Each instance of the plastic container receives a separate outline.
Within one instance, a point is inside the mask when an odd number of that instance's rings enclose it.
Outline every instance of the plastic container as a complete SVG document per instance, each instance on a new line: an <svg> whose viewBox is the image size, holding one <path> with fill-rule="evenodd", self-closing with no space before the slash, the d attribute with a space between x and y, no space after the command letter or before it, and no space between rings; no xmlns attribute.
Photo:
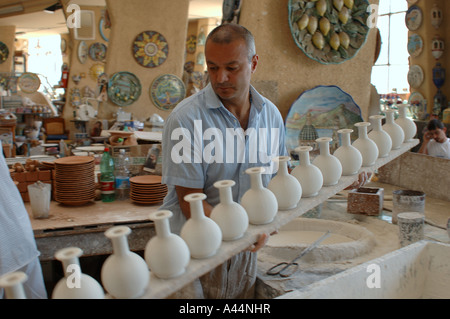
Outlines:
<svg viewBox="0 0 450 319"><path fill-rule="evenodd" d="M28 185L27 187L29 195L32 212L33 217L37 219L48 218L49 216L50 205L51 197L51 184L43 183L39 181L34 184Z"/></svg>
<svg viewBox="0 0 450 319"><path fill-rule="evenodd" d="M115 170L115 192L117 200L125 200L129 198L130 190L130 160L128 156L125 152L125 149L121 149L116 163Z"/></svg>
<svg viewBox="0 0 450 319"><path fill-rule="evenodd" d="M109 148L105 148L105 149L100 162L100 168L101 176L100 174L101 194L101 200L104 202L111 202L115 200L115 188L114 165L114 161L109 152Z"/></svg>

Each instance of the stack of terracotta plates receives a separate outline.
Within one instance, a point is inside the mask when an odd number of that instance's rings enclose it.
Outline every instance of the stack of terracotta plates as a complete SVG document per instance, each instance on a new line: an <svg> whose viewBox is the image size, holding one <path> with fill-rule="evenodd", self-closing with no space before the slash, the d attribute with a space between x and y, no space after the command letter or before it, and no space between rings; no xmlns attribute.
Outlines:
<svg viewBox="0 0 450 319"><path fill-rule="evenodd" d="M137 176L130 178L130 199L134 202L140 204L156 204L162 202L164 198L167 193L167 186L162 184L161 183L162 176L152 175L143 175L141 176Z"/></svg>
<svg viewBox="0 0 450 319"><path fill-rule="evenodd" d="M70 205L82 205L92 201L95 197L95 190L96 188L94 170L95 170L94 157L90 156L71 156L58 159L54 161L55 165L55 177L54 181L55 189L55 200L63 204Z"/></svg>

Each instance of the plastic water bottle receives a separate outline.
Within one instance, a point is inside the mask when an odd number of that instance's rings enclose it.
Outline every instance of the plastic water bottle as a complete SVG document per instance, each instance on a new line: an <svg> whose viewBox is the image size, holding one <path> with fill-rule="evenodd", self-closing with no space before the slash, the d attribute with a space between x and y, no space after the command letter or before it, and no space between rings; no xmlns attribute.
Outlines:
<svg viewBox="0 0 450 319"><path fill-rule="evenodd" d="M100 176L101 192L101 198L103 202L111 202L115 200L115 189L114 166L114 161L109 153L109 149L105 148L104 152L101 159L100 164L101 178Z"/></svg>
<svg viewBox="0 0 450 319"><path fill-rule="evenodd" d="M115 168L115 175L116 197L117 200L125 200L129 198L130 188L130 180L129 182L130 174L130 161L129 157L125 154L125 149L120 149L119 157L118 157Z"/></svg>

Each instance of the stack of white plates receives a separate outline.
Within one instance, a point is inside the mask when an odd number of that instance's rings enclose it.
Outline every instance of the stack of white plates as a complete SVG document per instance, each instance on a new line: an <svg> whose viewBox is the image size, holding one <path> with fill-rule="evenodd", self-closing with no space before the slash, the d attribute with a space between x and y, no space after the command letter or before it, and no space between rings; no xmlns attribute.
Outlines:
<svg viewBox="0 0 450 319"><path fill-rule="evenodd" d="M55 200L60 203L68 205L82 205L94 200L96 187L94 171L95 167L93 156L70 156L58 159L54 161L55 167L55 178L54 182L55 188Z"/></svg>

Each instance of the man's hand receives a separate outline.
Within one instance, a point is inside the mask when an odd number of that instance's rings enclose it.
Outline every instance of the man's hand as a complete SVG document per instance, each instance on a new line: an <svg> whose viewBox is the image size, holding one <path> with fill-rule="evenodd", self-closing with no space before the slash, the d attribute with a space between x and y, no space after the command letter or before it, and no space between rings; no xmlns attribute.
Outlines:
<svg viewBox="0 0 450 319"><path fill-rule="evenodd" d="M252 245L248 248L245 250L252 252L256 252L265 246L270 236L275 234L278 232L276 231L275 231L270 234L264 233L260 235L257 242Z"/></svg>

